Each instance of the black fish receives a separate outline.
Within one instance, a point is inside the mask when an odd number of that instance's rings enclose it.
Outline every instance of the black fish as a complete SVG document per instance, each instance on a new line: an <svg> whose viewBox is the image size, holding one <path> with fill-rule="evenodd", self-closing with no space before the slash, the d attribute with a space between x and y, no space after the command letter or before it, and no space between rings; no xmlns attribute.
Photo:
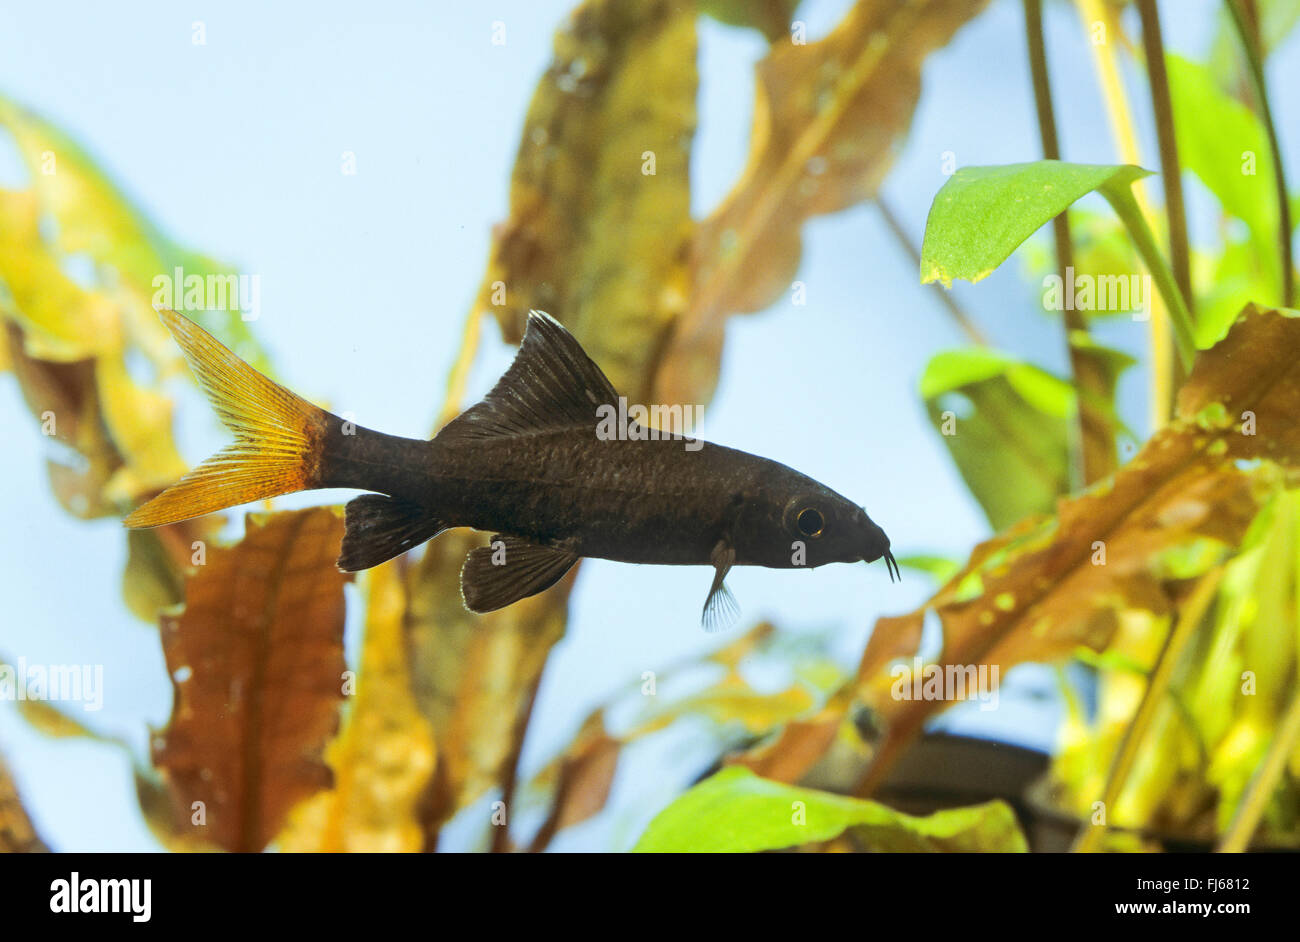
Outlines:
<svg viewBox="0 0 1300 942"><path fill-rule="evenodd" d="M711 565L715 574L702 614L706 627L717 627L736 612L724 579L733 565L798 568L885 558L892 580L898 572L887 537L862 508L817 482L779 463L728 448L664 433L632 425L625 440L598 434L598 417L617 407L619 397L605 376L562 325L545 313L532 312L517 358L487 397L444 427L432 441L405 439L362 428L318 408L257 372L191 321L171 311L160 313L235 441L125 518L127 527L154 527L299 490L340 487L373 491L348 502L339 569L363 570L395 557L454 526L495 532L491 545L470 552L460 575L464 603L471 612L490 612L551 587L581 556L650 564Z"/></svg>

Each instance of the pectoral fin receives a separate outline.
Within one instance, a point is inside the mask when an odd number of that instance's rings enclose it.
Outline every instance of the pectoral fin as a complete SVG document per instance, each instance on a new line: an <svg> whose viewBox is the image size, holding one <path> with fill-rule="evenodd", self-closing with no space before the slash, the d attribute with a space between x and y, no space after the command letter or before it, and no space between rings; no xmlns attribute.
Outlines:
<svg viewBox="0 0 1300 942"><path fill-rule="evenodd" d="M740 613L739 606L731 592L724 583L725 578L735 561L735 549L726 539L718 541L711 554L711 561L715 569L714 578L703 609L701 623L705 630L710 633L720 631L734 624Z"/></svg>
<svg viewBox="0 0 1300 942"><path fill-rule="evenodd" d="M541 592L555 584L579 558L576 554L507 536L495 535L490 545L473 550L467 557L461 573L462 600L469 611L479 613L494 611Z"/></svg>
<svg viewBox="0 0 1300 942"><path fill-rule="evenodd" d="M353 499L346 505L345 532L337 565L340 570L350 572L369 568L391 559L431 538L445 528L445 524L420 505L399 499L377 494L367 494Z"/></svg>

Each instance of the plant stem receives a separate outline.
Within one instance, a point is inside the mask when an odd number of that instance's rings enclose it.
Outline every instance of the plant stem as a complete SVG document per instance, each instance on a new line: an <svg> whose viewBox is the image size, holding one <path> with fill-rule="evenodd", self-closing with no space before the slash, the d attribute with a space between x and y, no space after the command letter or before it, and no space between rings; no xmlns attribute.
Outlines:
<svg viewBox="0 0 1300 942"><path fill-rule="evenodd" d="M1154 719L1157 709L1162 703L1179 656L1199 625L1216 591L1223 572L1222 567L1216 567L1203 575L1183 607L1174 626L1169 631L1150 675L1146 689L1133 720L1125 731L1109 771L1101 800L1108 818L1112 815L1141 746ZM1072 850L1077 853L1096 852L1108 825L1103 824L1084 827Z"/></svg>
<svg viewBox="0 0 1300 942"><path fill-rule="evenodd" d="M1088 486L1114 472L1116 462L1115 436L1106 415L1095 406L1109 398L1105 367L1098 362L1087 344L1088 328L1085 318L1078 310L1068 307L1063 313L1067 345L1076 392L1078 425L1072 465L1072 476L1076 485ZM1042 0L1023 0L1028 53L1043 155L1045 159L1059 160L1061 156L1054 114L1042 22ZM1065 284L1073 264L1073 249L1067 209L1053 219L1058 274Z"/></svg>
<svg viewBox="0 0 1300 942"><path fill-rule="evenodd" d="M1194 311L1195 304L1192 287L1186 217L1181 180L1181 169L1175 131L1160 23L1156 0L1136 0L1142 25L1142 36L1161 161L1162 180L1168 223L1171 264L1175 280L1189 311Z"/></svg>
<svg viewBox="0 0 1300 942"><path fill-rule="evenodd" d="M1123 38L1118 20L1110 6L1100 0L1074 0L1087 30L1092 31L1100 24L1105 33L1102 41L1089 41L1094 63L1121 162L1138 166L1143 165L1137 146L1132 118L1119 69L1117 51ZM1158 429L1166 423L1173 410L1178 384L1176 373L1179 365L1171 344L1171 331L1166 322L1167 314L1162 304L1153 304L1148 327L1152 383L1150 405L1152 425ZM1135 197L1143 215L1150 220L1156 216L1147 203L1142 189L1139 184L1135 190Z"/></svg>
<svg viewBox="0 0 1300 942"><path fill-rule="evenodd" d="M1189 373L1195 356L1195 345L1192 319L1172 274L1161 253L1129 186L1125 184L1118 186L1106 186L1100 189L1126 226L1156 285L1168 309L1176 346L1184 373Z"/></svg>
<svg viewBox="0 0 1300 942"><path fill-rule="evenodd" d="M501 800L506 810L506 823L493 828L490 849L491 853L504 853L512 850L509 824L514 814L514 798L518 780L518 766L531 716L535 705L541 679L540 671L531 685L527 700L512 732L512 748L502 767Z"/></svg>
<svg viewBox="0 0 1300 942"><path fill-rule="evenodd" d="M1270 107L1258 36L1251 31L1239 3L1234 0L1224 0L1241 40L1256 96L1258 109L1266 130L1274 167L1274 179L1279 209L1279 231L1278 235L1282 267L1282 305L1293 308L1296 303L1290 207L1284 167L1278 139Z"/></svg>
<svg viewBox="0 0 1300 942"><path fill-rule="evenodd" d="M1239 806L1227 833L1217 849L1220 852L1242 852L1246 850L1291 755L1300 739L1300 683L1297 690L1279 726L1268 753L1251 783Z"/></svg>
<svg viewBox="0 0 1300 942"><path fill-rule="evenodd" d="M970 342L978 346L985 347L989 345L988 341L975 323L957 303L949 291L945 289L937 282L932 282L930 286ZM875 201L883 219L896 240L908 255L915 267L919 269L921 260L919 250L885 200L878 194Z"/></svg>
<svg viewBox="0 0 1300 942"><path fill-rule="evenodd" d="M463 408L463 402L469 378L480 344L482 328L482 313L473 308L466 317L460 347L455 361L449 373L443 405L436 422L435 433L459 414Z"/></svg>

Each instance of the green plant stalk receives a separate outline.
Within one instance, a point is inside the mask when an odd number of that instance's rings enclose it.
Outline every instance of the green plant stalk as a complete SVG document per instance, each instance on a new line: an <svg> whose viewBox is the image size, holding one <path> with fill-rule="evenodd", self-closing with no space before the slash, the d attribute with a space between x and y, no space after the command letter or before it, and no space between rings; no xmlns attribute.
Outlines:
<svg viewBox="0 0 1300 942"><path fill-rule="evenodd" d="M1143 43L1161 161L1161 176L1167 214L1171 264L1174 276L1189 310L1194 310L1195 302L1192 287L1186 216L1181 183L1181 172L1161 30L1156 0L1138 0L1137 5L1141 19Z"/></svg>
<svg viewBox="0 0 1300 942"><path fill-rule="evenodd" d="M972 318L956 302L949 291L945 290L939 283L935 282L930 284L938 298L960 329L971 343L980 347L987 347L989 342ZM883 220L889 230L911 261L914 269L919 270L921 263L921 256L913 241L890 206L878 193L875 202Z"/></svg>
<svg viewBox="0 0 1300 942"><path fill-rule="evenodd" d="M1082 314L1069 305L1063 313L1067 347L1077 399L1075 435L1071 458L1071 481L1074 486L1088 486L1112 473L1116 463L1115 436L1108 417L1094 403L1107 400L1104 371L1084 342L1088 336L1088 325ZM1042 22L1042 0L1023 0L1028 55L1043 154L1045 159L1060 160L1060 151L1051 92ZM1054 236L1058 274L1064 283L1073 264L1073 252L1068 209L1053 218Z"/></svg>
<svg viewBox="0 0 1300 942"><path fill-rule="evenodd" d="M1216 851L1222 853L1239 853L1247 849L1261 818L1285 768L1289 757L1300 741L1300 683L1296 692L1278 728L1274 741L1241 802L1226 834Z"/></svg>
<svg viewBox="0 0 1300 942"><path fill-rule="evenodd" d="M1133 720L1125 731L1111 765L1101 799L1108 816L1112 812L1123 790L1139 750L1154 719L1158 706L1162 703L1175 667L1182 652L1198 627L1216 591L1223 572L1222 567L1216 567L1203 575L1185 604L1175 624L1166 637ZM1096 852L1108 825L1086 825L1072 849L1076 853Z"/></svg>
<svg viewBox="0 0 1300 942"><path fill-rule="evenodd" d="M1184 301L1170 269L1165 261L1128 185L1102 187L1100 191L1110 203L1128 230L1154 281L1168 309L1179 360L1185 375L1190 372L1196 351L1192 316Z"/></svg>
<svg viewBox="0 0 1300 942"><path fill-rule="evenodd" d="M1224 0L1241 40L1258 103L1258 108L1266 131L1274 166L1274 178L1279 210L1279 244L1281 255L1283 284L1282 289L1282 306L1295 307L1296 302L1290 206L1283 162L1270 107L1262 61L1258 45L1236 0Z"/></svg>

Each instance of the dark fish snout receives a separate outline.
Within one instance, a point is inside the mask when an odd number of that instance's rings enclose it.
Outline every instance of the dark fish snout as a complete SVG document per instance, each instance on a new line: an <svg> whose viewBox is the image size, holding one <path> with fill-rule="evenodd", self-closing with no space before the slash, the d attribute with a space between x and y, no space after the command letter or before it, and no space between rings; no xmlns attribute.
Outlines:
<svg viewBox="0 0 1300 942"><path fill-rule="evenodd" d="M890 540L885 533L863 510L861 513L869 532L868 549L862 558L869 563L883 558L890 576L891 582L901 581L901 572L897 562L890 549Z"/></svg>

